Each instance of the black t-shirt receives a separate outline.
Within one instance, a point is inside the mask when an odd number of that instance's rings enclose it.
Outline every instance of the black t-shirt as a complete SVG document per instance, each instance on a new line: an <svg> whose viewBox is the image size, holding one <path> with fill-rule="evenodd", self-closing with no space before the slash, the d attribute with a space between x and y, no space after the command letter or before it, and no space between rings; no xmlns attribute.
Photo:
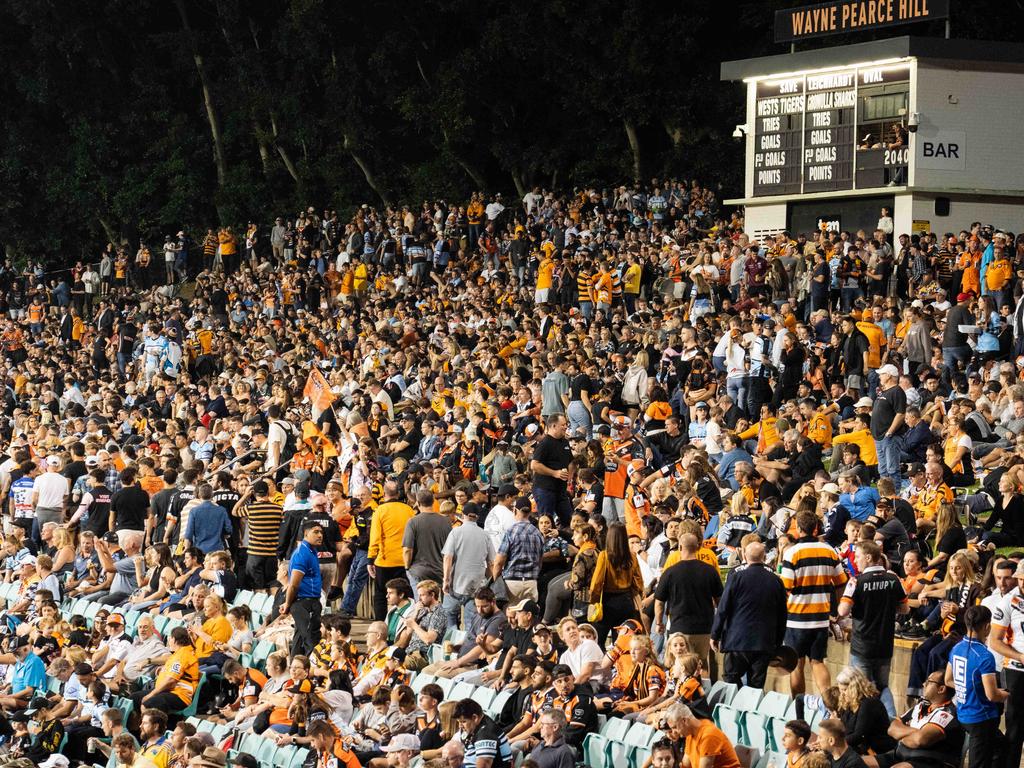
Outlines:
<svg viewBox="0 0 1024 768"><path fill-rule="evenodd" d="M892 656L896 617L899 607L906 598L902 584L896 575L879 567L873 567L858 575L856 582L846 594L851 596L853 625L851 652L859 657L869 659L888 659Z"/></svg>
<svg viewBox="0 0 1024 768"><path fill-rule="evenodd" d="M307 521L315 521L324 529L322 545L316 549L320 563L336 561L338 544L342 541L340 531L337 523L328 512L320 512L314 509L306 512L302 525Z"/></svg>
<svg viewBox="0 0 1024 768"><path fill-rule="evenodd" d="M145 521L148 515L150 502L148 494L138 484L124 488L114 494L111 499L111 508L115 514L115 526L118 531L123 529L141 531L145 530Z"/></svg>
<svg viewBox="0 0 1024 768"><path fill-rule="evenodd" d="M213 315L223 316L228 314L227 308L228 296L227 292L221 288L217 288L210 294L210 302Z"/></svg>
<svg viewBox="0 0 1024 768"><path fill-rule="evenodd" d="M898 386L894 386L879 393L873 405L871 419L871 429L872 435L875 440L883 439L887 430L889 430L897 415L905 413L907 404L905 392ZM901 427L896 434L901 434L906 427Z"/></svg>
<svg viewBox="0 0 1024 768"><path fill-rule="evenodd" d="M699 560L683 560L664 571L656 589L655 598L665 603L665 610L671 622L671 631L689 634L710 634L714 617L715 601L721 596L723 589L722 581L715 568Z"/></svg>
<svg viewBox="0 0 1024 768"><path fill-rule="evenodd" d="M111 504L111 493L105 485L93 486L88 491L93 500L88 509L88 517L82 526L82 530L92 532L97 538L109 531L109 512Z"/></svg>
<svg viewBox="0 0 1024 768"><path fill-rule="evenodd" d="M954 526L945 532L941 540L936 543L936 553L944 553L950 557L958 551L967 547L966 535L964 529L958 526Z"/></svg>
<svg viewBox="0 0 1024 768"><path fill-rule="evenodd" d="M570 401L574 401L581 400L581 393L585 391L588 395L588 398L592 398L594 394L594 387L593 382L589 376L585 374L579 374L571 380L570 387Z"/></svg>
<svg viewBox="0 0 1024 768"><path fill-rule="evenodd" d="M539 442L534 452L534 460L546 467L556 471L568 468L572 462L573 456L567 439L558 439L546 434ZM567 489L567 482L554 477L537 473L534 480L535 486L549 491L565 493Z"/></svg>
<svg viewBox="0 0 1024 768"><path fill-rule="evenodd" d="M118 337L118 354L131 354L137 337L138 332L134 324L128 322L120 326Z"/></svg>

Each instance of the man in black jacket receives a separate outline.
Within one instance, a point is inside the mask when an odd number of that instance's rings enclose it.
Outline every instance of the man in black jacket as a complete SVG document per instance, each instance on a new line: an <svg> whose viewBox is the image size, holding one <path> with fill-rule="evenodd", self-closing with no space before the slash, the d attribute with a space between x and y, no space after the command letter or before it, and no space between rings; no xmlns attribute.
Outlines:
<svg viewBox="0 0 1024 768"><path fill-rule="evenodd" d="M723 678L727 682L742 685L744 676L749 687L762 688L765 683L768 665L783 640L787 620L786 591L780 579L764 565L765 547L761 542L752 542L743 549L744 563L729 574L714 620L711 635L711 644L714 651L726 653Z"/></svg>
<svg viewBox="0 0 1024 768"><path fill-rule="evenodd" d="M852 316L847 316L842 319L844 338L842 345L842 356L847 388L855 396L865 390L870 344L865 334L856 327L856 319Z"/></svg>

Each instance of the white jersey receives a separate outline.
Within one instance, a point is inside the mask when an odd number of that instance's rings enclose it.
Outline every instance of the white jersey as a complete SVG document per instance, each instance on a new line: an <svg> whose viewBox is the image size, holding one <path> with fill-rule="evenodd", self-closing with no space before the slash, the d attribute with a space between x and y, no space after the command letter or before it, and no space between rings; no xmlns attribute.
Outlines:
<svg viewBox="0 0 1024 768"><path fill-rule="evenodd" d="M993 613L992 620L992 630L994 635L1001 636L1006 635L1007 642L1016 651L1024 654L1024 598L1017 587L1002 598ZM1015 660L1005 659L1005 667L1017 671L1024 671L1024 664Z"/></svg>

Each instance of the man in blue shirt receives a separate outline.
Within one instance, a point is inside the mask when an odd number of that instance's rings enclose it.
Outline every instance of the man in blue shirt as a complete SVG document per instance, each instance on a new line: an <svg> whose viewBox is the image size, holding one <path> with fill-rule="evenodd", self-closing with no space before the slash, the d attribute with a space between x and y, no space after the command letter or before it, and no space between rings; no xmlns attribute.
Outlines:
<svg viewBox="0 0 1024 768"><path fill-rule="evenodd" d="M1008 693L998 687L996 660L986 644L991 628L991 612L986 606L970 606L963 615L967 634L951 651L946 667L945 680L947 687L954 687L957 717L965 731L969 734L968 755L968 768L981 768L992 764L995 746L1000 740L999 726L1000 712L997 706L1008 698Z"/></svg>
<svg viewBox="0 0 1024 768"><path fill-rule="evenodd" d="M9 694L0 697L0 706L9 711L26 708L36 690L45 691L47 682L45 666L41 658L34 653L26 636L15 636L9 643L9 653L0 654L0 664L14 664L14 671Z"/></svg>
<svg viewBox="0 0 1024 768"><path fill-rule="evenodd" d="M735 468L737 463L745 462L753 466L753 457L739 445L739 441L733 433L727 433L723 438L722 443L724 451L718 465L717 472L720 479L728 482L734 491L738 490L738 484L735 478Z"/></svg>
<svg viewBox="0 0 1024 768"><path fill-rule="evenodd" d="M197 490L197 496L202 502L190 511L185 532L185 547L194 546L205 554L224 549L225 542L232 532L232 524L225 509L212 501L213 489L209 483L203 483Z"/></svg>
<svg viewBox="0 0 1024 768"><path fill-rule="evenodd" d="M308 519L303 526L303 538L292 554L289 564L286 594L279 610L281 615L291 612L295 628L291 649L292 656L299 654L308 656L321 639L321 628L320 623L322 582L317 552L323 541L323 529L319 522Z"/></svg>

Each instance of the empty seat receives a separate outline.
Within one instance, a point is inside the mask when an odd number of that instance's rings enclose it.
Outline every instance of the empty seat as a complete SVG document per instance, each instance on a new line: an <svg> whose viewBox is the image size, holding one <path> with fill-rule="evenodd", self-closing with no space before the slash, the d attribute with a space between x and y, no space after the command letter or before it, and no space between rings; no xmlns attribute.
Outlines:
<svg viewBox="0 0 1024 768"><path fill-rule="evenodd" d="M481 705L485 712L487 711L490 704L494 698L496 693L494 689L487 686L480 686L475 689L471 696L472 699Z"/></svg>
<svg viewBox="0 0 1024 768"><path fill-rule="evenodd" d="M456 682L447 693L445 699L452 701L458 701L472 697L477 687L472 684L467 682Z"/></svg>
<svg viewBox="0 0 1024 768"><path fill-rule="evenodd" d="M715 707L713 714L714 721L718 727L729 739L733 743L743 743L742 734L742 711L734 709L729 706L720 704Z"/></svg>
<svg viewBox="0 0 1024 768"><path fill-rule="evenodd" d="M513 692L509 691L503 691L497 693L491 701L489 705L486 709L487 713L493 718L499 716L506 703L513 696Z"/></svg>
<svg viewBox="0 0 1024 768"><path fill-rule="evenodd" d="M762 714L755 712L746 712L744 718L743 727L744 739L742 743L749 747L754 748L762 752L767 750L770 746L769 738L767 729L768 719Z"/></svg>
<svg viewBox="0 0 1024 768"><path fill-rule="evenodd" d="M630 768L642 768L651 755L651 749L648 747L635 747L630 754Z"/></svg>
<svg viewBox="0 0 1024 768"><path fill-rule="evenodd" d="M763 696L763 690L747 686L743 686L730 701L729 706L737 710L748 712L753 712L758 711L758 706Z"/></svg>
<svg viewBox="0 0 1024 768"><path fill-rule="evenodd" d="M603 735L591 733L585 737L583 745L583 762L590 768L605 768L606 764L606 752L607 740Z"/></svg>
<svg viewBox="0 0 1024 768"><path fill-rule="evenodd" d="M601 730L601 735L608 741L614 741L623 742L630 728L630 722L618 717L609 717Z"/></svg>
<svg viewBox="0 0 1024 768"><path fill-rule="evenodd" d="M759 703L756 711L766 717L773 718L781 718L785 717L791 702L791 698L781 693L772 691L765 693L763 697Z"/></svg>
<svg viewBox="0 0 1024 768"><path fill-rule="evenodd" d="M712 709L718 704L730 705L738 689L737 684L718 681L711 686L708 696L708 704Z"/></svg>
<svg viewBox="0 0 1024 768"><path fill-rule="evenodd" d="M657 730L643 722L637 722L631 727L623 740L627 744L633 746L647 746L652 743L652 739L658 735Z"/></svg>
<svg viewBox="0 0 1024 768"><path fill-rule="evenodd" d="M770 743L770 749L776 751L783 751L782 741L783 733L787 720L782 718L771 718L768 723L767 727Z"/></svg>
<svg viewBox="0 0 1024 768"><path fill-rule="evenodd" d="M630 752L635 748L621 741L609 740L606 745L606 764L611 768L628 765Z"/></svg>

